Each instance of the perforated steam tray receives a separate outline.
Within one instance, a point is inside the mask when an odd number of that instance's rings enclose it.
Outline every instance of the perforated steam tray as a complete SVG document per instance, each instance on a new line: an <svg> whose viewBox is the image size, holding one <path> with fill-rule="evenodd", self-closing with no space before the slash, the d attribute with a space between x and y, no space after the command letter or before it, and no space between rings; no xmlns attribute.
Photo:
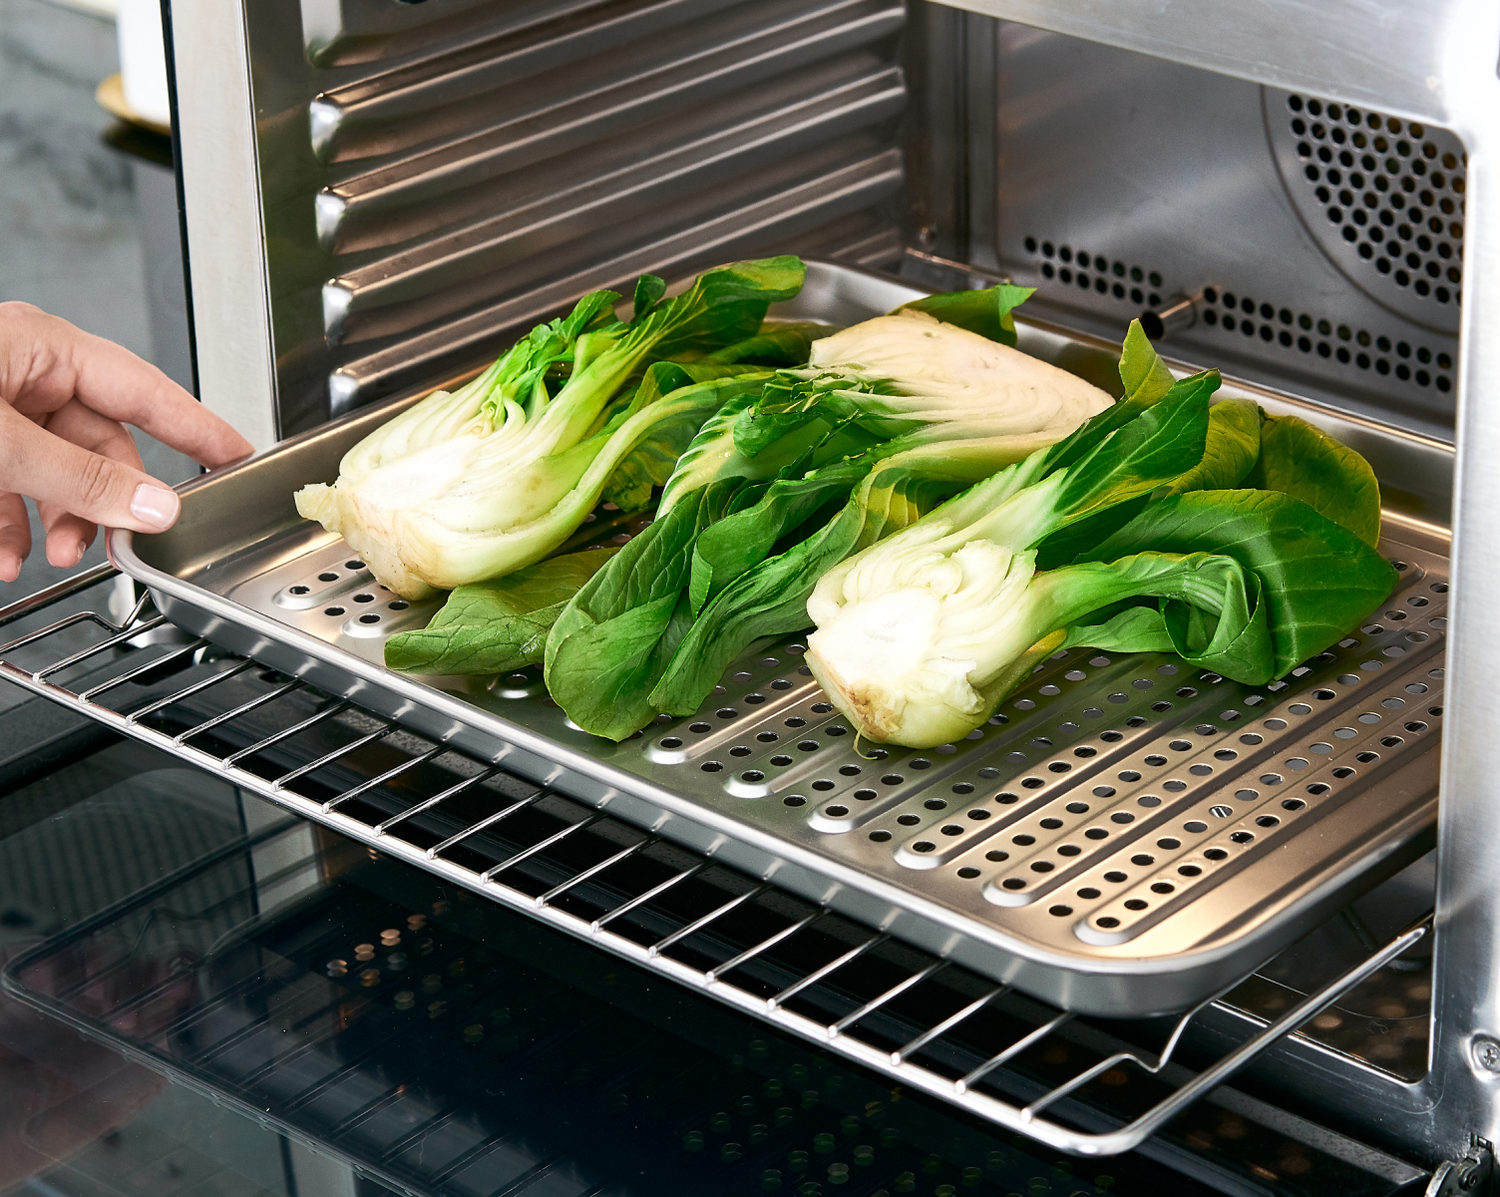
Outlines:
<svg viewBox="0 0 1500 1197"><path fill-rule="evenodd" d="M150 588L161 611L182 627L521 774L1070 1010L1125 1018L1185 1009L1231 985L1351 897L1427 849L1435 820L1446 598L1446 540L1434 527L1388 517L1385 550L1402 571L1398 593L1342 644L1269 687L1245 687L1161 655L1111 655L1076 649L1050 658L980 731L934 751L862 748L803 668L796 639L759 646L741 660L695 717L661 721L618 746L577 730L547 697L536 670L486 680L399 675L382 665L385 636L426 622L441 600L405 604L379 587L342 541L296 516L291 493L309 481L333 481L342 452L395 411L397 402L330 424L184 489L182 520L162 536L112 535L114 562ZM777 314L845 323L887 310L917 293L899 283L846 268L815 263L803 297ZM1299 410L1380 461L1415 472L1442 467L1433 446L1245 387L1225 387L1276 410ZM1027 325L1021 347L1067 366L1096 367L1104 349L1081 339Z"/></svg>

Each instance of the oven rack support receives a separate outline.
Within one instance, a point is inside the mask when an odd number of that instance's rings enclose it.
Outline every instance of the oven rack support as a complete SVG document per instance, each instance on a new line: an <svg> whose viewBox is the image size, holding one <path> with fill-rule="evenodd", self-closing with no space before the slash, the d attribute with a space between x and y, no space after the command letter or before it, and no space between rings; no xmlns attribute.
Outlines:
<svg viewBox="0 0 1500 1197"><path fill-rule="evenodd" d="M204 639L184 640L142 596L121 620L84 606L0 643L0 677L380 852L455 883L799 1036L827 1050L1049 1146L1084 1156L1108 1156L1136 1148L1192 1103L1209 1096L1232 1074L1431 933L1428 920L1411 927L1260 1028L1195 1074L1171 1058L1190 1026L1214 1001L1204 1002L1176 1019L1158 1052L1145 1051L1103 1036L1065 1011L1024 999L1033 1026L959 1076L921 1061L924 1053L1011 993L1008 987L968 974L974 998L892 1047L862 1039L857 1024L941 972L965 970L912 947L902 946L904 977L830 1022L790 1008L792 1001L891 940L818 907L706 970L668 954L673 946L711 931L734 911L776 890L770 883L739 875L742 890L707 912L643 942L611 927L711 868L727 874L728 868L700 855L661 882L626 896L590 920L564 908L557 901L662 840L544 789L501 806L433 845L423 848L396 835L402 825L501 774L500 766L472 760L461 780L435 793L407 796L410 804L372 825L339 809L442 756L462 757L438 743L420 743L399 725L292 679L277 679L265 689L173 733L147 720L188 699L199 700L257 667L250 659L227 655ZM1167 1084L1168 1094L1123 1124L1088 1131L1054 1116L1080 1089L1114 1069L1131 1065ZM730 974L821 920L839 921L854 934L845 952L791 979L768 996L735 983ZM1052 1037L1078 1042L1081 1037L1100 1053L1093 1064L1025 1101L1003 1099L983 1082ZM440 855L455 844L498 827L544 798L573 808L562 827L481 870ZM625 846L535 895L505 883L497 876L573 836L614 827ZM246 766L257 755L351 711L359 714L361 734L317 759L267 775ZM204 734L299 695L318 704L317 710L239 748L208 750L191 742ZM293 788L317 770L352 760L361 748L401 742L405 758L327 798L309 798ZM52 614L47 609L90 590L106 595L117 571L102 565L0 610L0 628ZM122 712L105 703L133 682L191 664L209 665L207 674ZM58 679L87 667L89 684L76 688ZM21 653L46 660L17 663ZM81 629L91 640L74 644Z"/></svg>

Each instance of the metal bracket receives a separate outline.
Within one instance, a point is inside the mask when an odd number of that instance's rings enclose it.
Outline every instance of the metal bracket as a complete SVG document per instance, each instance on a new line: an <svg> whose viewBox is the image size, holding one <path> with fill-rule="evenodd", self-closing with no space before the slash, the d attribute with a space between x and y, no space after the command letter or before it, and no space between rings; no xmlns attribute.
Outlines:
<svg viewBox="0 0 1500 1197"><path fill-rule="evenodd" d="M1434 1173L1425 1191L1424 1197L1457 1197L1462 1194L1477 1194L1486 1190L1493 1172L1493 1151L1490 1142L1476 1135L1471 1135L1468 1151L1462 1159L1445 1161Z"/></svg>

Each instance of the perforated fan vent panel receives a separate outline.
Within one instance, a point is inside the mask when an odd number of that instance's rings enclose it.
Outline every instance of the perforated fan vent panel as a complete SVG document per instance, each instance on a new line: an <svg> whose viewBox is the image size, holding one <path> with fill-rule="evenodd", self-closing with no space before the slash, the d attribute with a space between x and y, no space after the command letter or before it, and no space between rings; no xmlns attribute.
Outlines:
<svg viewBox="0 0 1500 1197"><path fill-rule="evenodd" d="M1436 349L1419 337L1410 338L1335 321L1326 316L1258 300L1228 286L1203 288L1198 309L1199 327L1209 333L1229 334L1218 342L1241 352L1247 343L1258 352L1279 353L1289 362L1303 364L1318 359L1374 375L1382 387L1398 383L1447 396L1452 390L1453 354L1439 342ZM1146 269L1034 236L1026 236L1022 248L1033 257L1043 294L1071 296L1073 288L1117 303L1120 314L1128 319L1144 308L1160 308L1171 284L1159 271Z"/></svg>
<svg viewBox="0 0 1500 1197"><path fill-rule="evenodd" d="M1314 237L1350 280L1384 307L1436 331L1456 332L1460 294L1466 159L1461 142L1448 131L1302 94L1267 89L1263 92L1267 132L1289 196Z"/></svg>

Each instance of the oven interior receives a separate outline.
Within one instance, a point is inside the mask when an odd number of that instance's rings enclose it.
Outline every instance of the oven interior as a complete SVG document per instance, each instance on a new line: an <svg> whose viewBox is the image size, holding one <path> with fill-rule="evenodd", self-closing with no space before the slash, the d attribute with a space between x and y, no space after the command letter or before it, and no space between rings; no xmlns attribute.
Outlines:
<svg viewBox="0 0 1500 1197"><path fill-rule="evenodd" d="M1465 147L1452 133L1380 108L1253 82L922 0L756 4L678 0L499 4L477 0L269 0L225 15L168 4L195 369L203 400L264 444L478 365L586 289L624 284L646 270L676 279L726 259L789 251L888 272L917 286L948 289L1002 278L1038 288L1026 309L1038 319L1112 342L1143 312L1173 361L1208 367L1430 447L1421 473L1384 471L1387 508L1441 536L1450 518L1466 175ZM1251 1067L1240 1088L1432 1163L1460 1131L1426 1118L1433 977L1430 936L1400 954ZM79 624L4 652L14 681L93 699L79 672L131 650L162 656L158 699L115 686L106 701L199 765L279 776L250 749L332 702L293 686L291 711L259 725L249 712L211 724L212 745L184 735L253 701L255 712L284 711L264 695L291 684L197 642L177 643L127 603L84 635ZM1426 916L1433 903L1435 860L1429 853L1273 961L1207 1011L1182 1044L1187 1063L1201 1068ZM366 831L457 783L436 777L390 804L343 812ZM8 616L17 632L46 625L71 603L104 611L101 585ZM667 937L743 891L728 881L656 930ZM1115 1038L1158 1052L1172 1029L1132 1027ZM405 745L365 766L366 781L428 749ZM235 50L228 83L207 68L214 47ZM557 795L553 829L587 821ZM103 658L39 673L107 640ZM1102 1117L1125 1120L1151 1103L1134 1097ZM202 690L150 711L151 703L201 682ZM341 710L329 722L369 728Z"/></svg>

